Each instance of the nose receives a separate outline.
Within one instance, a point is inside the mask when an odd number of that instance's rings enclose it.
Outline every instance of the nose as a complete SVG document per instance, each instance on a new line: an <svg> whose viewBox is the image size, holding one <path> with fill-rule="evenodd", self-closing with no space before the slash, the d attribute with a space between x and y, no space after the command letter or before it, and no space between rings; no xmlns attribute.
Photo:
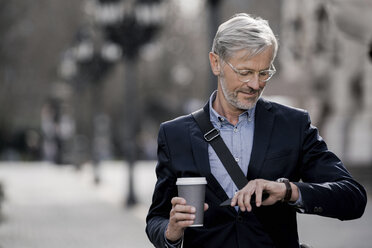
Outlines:
<svg viewBox="0 0 372 248"><path fill-rule="evenodd" d="M247 85L251 88L255 90L259 90L260 88L260 84L261 84L259 80L258 79L258 75L255 75L251 80L247 82Z"/></svg>

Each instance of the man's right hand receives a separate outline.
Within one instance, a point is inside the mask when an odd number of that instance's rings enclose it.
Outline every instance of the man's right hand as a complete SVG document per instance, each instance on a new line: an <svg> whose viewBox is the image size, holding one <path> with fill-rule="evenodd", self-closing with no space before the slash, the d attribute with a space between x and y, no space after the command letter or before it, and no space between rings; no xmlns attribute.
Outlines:
<svg viewBox="0 0 372 248"><path fill-rule="evenodd" d="M172 207L170 213L170 217L168 226L165 234L167 239L174 242L182 238L185 228L193 224L195 217L195 207L186 204L186 199L179 197L175 197L171 199ZM204 203L204 211L208 210L208 204Z"/></svg>

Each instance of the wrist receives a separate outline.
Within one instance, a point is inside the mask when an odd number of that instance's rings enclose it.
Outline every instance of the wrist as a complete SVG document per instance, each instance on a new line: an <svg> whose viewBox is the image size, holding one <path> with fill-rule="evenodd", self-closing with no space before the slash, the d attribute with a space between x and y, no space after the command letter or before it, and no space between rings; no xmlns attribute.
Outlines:
<svg viewBox="0 0 372 248"><path fill-rule="evenodd" d="M165 247L168 248L180 248L182 245L182 239L177 240L179 241L173 242L165 238Z"/></svg>
<svg viewBox="0 0 372 248"><path fill-rule="evenodd" d="M280 178L276 180L277 182L282 183L284 184L285 188L284 194L282 200L280 201L285 202L286 202L286 203L292 200L292 192L293 192L291 183L289 181L287 178Z"/></svg>
<svg viewBox="0 0 372 248"><path fill-rule="evenodd" d="M182 234L180 237L173 235L170 234L169 228L167 228L165 233L165 237L168 242L174 244L172 243L177 243L181 240L182 236Z"/></svg>
<svg viewBox="0 0 372 248"><path fill-rule="evenodd" d="M168 243L171 245L178 245L181 241L181 239L175 240L177 241L171 241L173 240L165 239L167 240L167 244Z"/></svg>

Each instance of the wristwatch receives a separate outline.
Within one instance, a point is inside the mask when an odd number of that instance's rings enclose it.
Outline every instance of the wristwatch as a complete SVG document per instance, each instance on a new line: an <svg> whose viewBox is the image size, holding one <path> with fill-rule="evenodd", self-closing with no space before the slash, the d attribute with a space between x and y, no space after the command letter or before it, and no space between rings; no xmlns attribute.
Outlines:
<svg viewBox="0 0 372 248"><path fill-rule="evenodd" d="M280 182L281 182L285 184L286 190L285 196L283 200L281 201L284 202L289 202L291 198L292 194L292 190L289 180L286 178L280 178L275 181Z"/></svg>

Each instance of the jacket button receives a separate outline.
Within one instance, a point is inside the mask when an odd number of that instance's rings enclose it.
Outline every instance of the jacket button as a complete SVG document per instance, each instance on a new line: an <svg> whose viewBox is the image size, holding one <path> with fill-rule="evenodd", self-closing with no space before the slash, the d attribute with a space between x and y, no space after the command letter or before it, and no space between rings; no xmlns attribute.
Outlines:
<svg viewBox="0 0 372 248"><path fill-rule="evenodd" d="M243 217L239 215L238 217L237 215L237 220L238 222L242 222L243 218Z"/></svg>
<svg viewBox="0 0 372 248"><path fill-rule="evenodd" d="M322 207L314 207L314 213L322 213L323 211Z"/></svg>

